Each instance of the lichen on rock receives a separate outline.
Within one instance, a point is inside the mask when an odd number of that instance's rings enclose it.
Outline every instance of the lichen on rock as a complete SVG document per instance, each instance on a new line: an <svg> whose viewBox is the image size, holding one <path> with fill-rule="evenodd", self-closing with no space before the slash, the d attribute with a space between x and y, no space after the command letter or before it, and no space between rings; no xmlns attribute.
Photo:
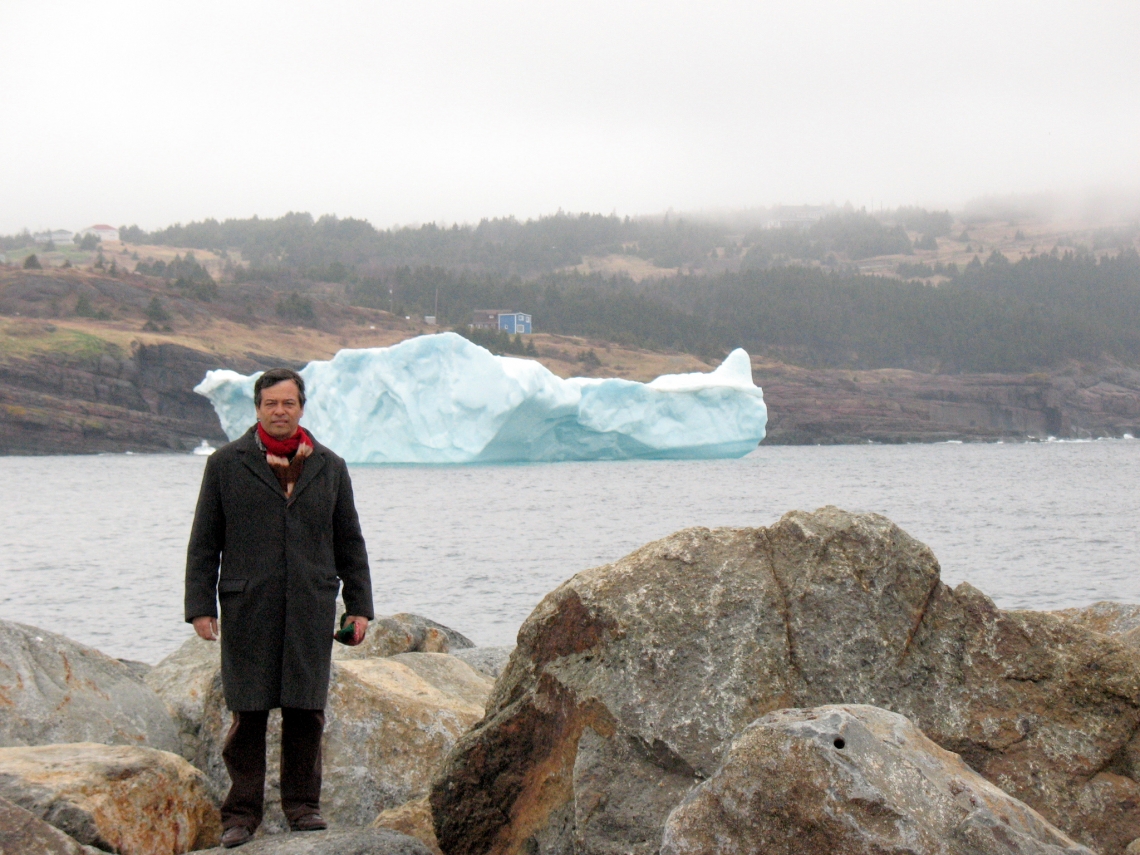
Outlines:
<svg viewBox="0 0 1140 855"><path fill-rule="evenodd" d="M174 855L215 845L221 836L221 820L202 773L176 754L145 747L82 743L0 749L0 796L56 827L79 842L122 855Z"/></svg>

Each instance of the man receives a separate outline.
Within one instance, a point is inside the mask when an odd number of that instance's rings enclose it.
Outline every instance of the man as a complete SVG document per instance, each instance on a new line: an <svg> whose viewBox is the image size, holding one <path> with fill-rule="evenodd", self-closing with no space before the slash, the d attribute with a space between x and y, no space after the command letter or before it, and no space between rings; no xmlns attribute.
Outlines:
<svg viewBox="0 0 1140 855"><path fill-rule="evenodd" d="M234 718L222 751L232 786L222 807L223 847L232 848L248 841L262 821L266 764L265 732L269 709L282 708L281 805L292 831L317 830L328 827L320 814L321 748L338 590L343 581L343 598L354 633L347 643L359 645L374 614L369 567L346 464L340 457L314 440L299 424L306 399L302 376L288 369L274 369L259 376L254 389L257 423L241 437L208 457L189 544L186 573L185 616L203 640L218 639L218 599L221 605L221 655L224 696Z"/></svg>

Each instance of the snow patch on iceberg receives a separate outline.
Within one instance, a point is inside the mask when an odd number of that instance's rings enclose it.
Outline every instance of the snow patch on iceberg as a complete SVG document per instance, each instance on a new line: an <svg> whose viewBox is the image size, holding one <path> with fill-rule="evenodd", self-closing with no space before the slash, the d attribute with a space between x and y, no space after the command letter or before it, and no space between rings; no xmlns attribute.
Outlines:
<svg viewBox="0 0 1140 855"><path fill-rule="evenodd" d="M537 361L497 356L453 332L413 338L387 348L343 349L330 360L310 362L302 371L308 394L302 425L350 463L475 463L651 458L728 458L746 455L764 438L767 416L762 390L753 383L748 353L736 349L711 373L664 375L646 384L615 378L559 378ZM234 440L254 423L253 386L258 374L244 376L230 370L212 370L194 390L211 401L227 435Z"/></svg>

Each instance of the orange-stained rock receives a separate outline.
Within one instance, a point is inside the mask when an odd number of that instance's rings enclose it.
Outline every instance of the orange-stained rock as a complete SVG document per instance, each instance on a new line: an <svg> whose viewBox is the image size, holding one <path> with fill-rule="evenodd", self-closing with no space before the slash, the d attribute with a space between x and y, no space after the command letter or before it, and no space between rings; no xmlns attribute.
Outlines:
<svg viewBox="0 0 1140 855"><path fill-rule="evenodd" d="M468 702L481 710L485 708L495 681L485 674L476 670L473 666L453 655L440 653L423 652L399 654L390 658L394 661L408 667L422 679L440 691Z"/></svg>
<svg viewBox="0 0 1140 855"><path fill-rule="evenodd" d="M1101 633L1119 638L1123 641L1134 646L1140 646L1140 605L1101 601L1086 607L1072 608L1051 612L1056 616L1073 623Z"/></svg>
<svg viewBox="0 0 1140 855"><path fill-rule="evenodd" d="M415 838L425 845L435 855L444 855L439 847L435 834L430 805L426 796L379 813L372 824L372 828L384 828L399 832Z"/></svg>
<svg viewBox="0 0 1140 855"><path fill-rule="evenodd" d="M220 816L201 772L175 754L148 748L79 743L0 749L0 795L84 844L124 855L173 855L218 844L221 832Z"/></svg>
<svg viewBox="0 0 1140 855"><path fill-rule="evenodd" d="M930 550L883 517L825 508L814 513L792 512L767 529L688 529L648 545L615 563L581 572L547 596L520 628L518 646L497 682L483 721L461 739L432 788L431 801L439 846L450 855L513 855L530 852L653 853L660 844L665 818L697 783L713 775L731 738L752 721L775 709L865 703L904 714L941 747L958 753L974 770L1101 855L1119 855L1140 832L1140 665L1132 647L1051 614L1002 611L968 583L951 590L939 580L939 565Z"/></svg>

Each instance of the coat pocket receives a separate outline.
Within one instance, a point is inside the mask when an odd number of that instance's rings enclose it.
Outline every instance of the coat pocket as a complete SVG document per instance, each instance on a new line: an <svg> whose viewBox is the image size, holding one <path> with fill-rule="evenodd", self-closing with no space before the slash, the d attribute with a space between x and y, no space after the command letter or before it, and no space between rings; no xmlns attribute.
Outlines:
<svg viewBox="0 0 1140 855"><path fill-rule="evenodd" d="M248 581L244 579L220 579L218 588L219 594L243 593L245 589Z"/></svg>

